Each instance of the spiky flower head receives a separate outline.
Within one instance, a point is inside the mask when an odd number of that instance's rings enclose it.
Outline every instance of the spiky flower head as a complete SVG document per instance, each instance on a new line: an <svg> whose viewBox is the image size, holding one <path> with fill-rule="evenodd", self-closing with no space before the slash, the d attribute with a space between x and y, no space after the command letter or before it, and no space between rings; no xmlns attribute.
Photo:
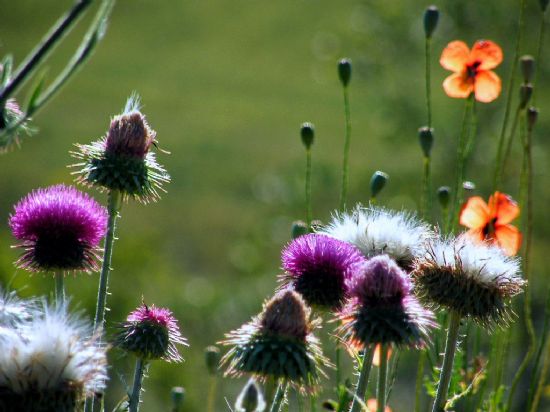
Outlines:
<svg viewBox="0 0 550 412"><path fill-rule="evenodd" d="M433 314L421 306L415 297L411 295L411 284L405 272L387 255L381 255L373 258L366 262L354 275L350 282L350 292L352 299L342 312L341 317L343 325L339 328L339 332L345 341L356 348L363 348L372 344L393 344L398 346L421 347L427 343L429 330L435 326Z"/></svg>
<svg viewBox="0 0 550 412"><path fill-rule="evenodd" d="M145 203L159 199L163 183L169 182L170 178L165 169L157 163L155 155L150 149L156 142L156 132L150 128L144 115L140 110L140 97L134 93L127 101L123 113L113 118L106 136L88 145L77 144L77 151L72 153L74 157L83 161L73 166L81 168L77 172L77 182L90 186L97 187L101 190L112 190L119 191L125 198L130 197L137 199Z"/></svg>
<svg viewBox="0 0 550 412"><path fill-rule="evenodd" d="M159 308L142 303L142 305L130 313L117 334L115 340L115 345L125 351L134 353L137 357L148 360L162 359L169 362L181 362L183 359L180 354L176 345L182 345L187 346L187 341L180 333L177 321L170 310L166 308Z"/></svg>
<svg viewBox="0 0 550 412"><path fill-rule="evenodd" d="M282 266L286 273L279 278L283 283L283 287L289 287L301 294L308 305L316 308L332 310L340 309L348 296L346 281L350 278L355 266L364 262L364 258L356 248L348 243L320 234L308 234L299 237L288 244L282 252Z"/></svg>
<svg viewBox="0 0 550 412"><path fill-rule="evenodd" d="M522 292L525 282L520 276L520 266L517 258L506 256L498 246L475 242L465 235L460 237L434 240L430 245L427 254L415 263L415 268L412 274L416 293L423 302L433 308L443 308L454 311L464 317L469 317L484 326L505 325L511 320L512 313L508 303L510 298Z"/></svg>
<svg viewBox="0 0 550 412"><path fill-rule="evenodd" d="M233 376L240 376L245 373L251 373L261 380L271 377L277 379L282 379L292 384L299 389L312 390L319 379L319 375L323 373L320 367L329 365L328 360L324 357L318 340L312 333L319 321L310 321L310 310L300 295L292 290L282 290L264 304L263 311L250 322L238 329L227 334L223 343L232 347L222 359L222 365L226 366L226 375Z"/></svg>
<svg viewBox="0 0 550 412"><path fill-rule="evenodd" d="M41 309L36 311L32 319L14 328L0 328L0 410L11 412L21 411L46 412L54 411L65 412L80 410L85 397L100 392L104 389L107 376L106 347L100 344L98 334L94 335L90 325L77 316L68 313L66 305L50 307L43 304Z"/></svg>
<svg viewBox="0 0 550 412"><path fill-rule="evenodd" d="M108 220L106 209L88 195L70 186L56 185L33 191L15 205L14 212L10 217L9 223L14 237L22 242L16 246L24 249L24 253L15 264L19 267L32 271L92 271L98 269L98 260L97 249L101 240L105 236Z"/></svg>
<svg viewBox="0 0 550 412"><path fill-rule="evenodd" d="M414 258L424 255L424 243L434 235L427 224L418 219L415 215L404 211L399 212L373 206L366 208L359 205L350 213L336 213L333 217L332 222L319 232L354 245L368 258L383 254L387 254L406 270L410 270Z"/></svg>
<svg viewBox="0 0 550 412"><path fill-rule="evenodd" d="M9 292L3 291L0 287L0 327L14 328L23 323L31 320L36 310L36 302L33 300L24 300L19 298L14 291Z"/></svg>

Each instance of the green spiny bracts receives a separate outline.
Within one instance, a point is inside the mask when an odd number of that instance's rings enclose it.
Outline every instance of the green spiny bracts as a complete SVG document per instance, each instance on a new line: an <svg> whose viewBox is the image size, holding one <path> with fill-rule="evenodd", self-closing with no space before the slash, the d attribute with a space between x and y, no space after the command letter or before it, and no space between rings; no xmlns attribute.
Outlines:
<svg viewBox="0 0 550 412"><path fill-rule="evenodd" d="M312 391L323 373L320 367L329 365L329 361L323 356L319 341L311 332L318 324L318 320L310 321L310 311L299 294L289 290L283 290L265 303L262 313L240 328L226 335L227 339L221 343L232 347L222 360L222 365L226 366L226 375L233 376L240 376L246 373L250 373L263 380L269 377L286 381L303 390Z"/></svg>

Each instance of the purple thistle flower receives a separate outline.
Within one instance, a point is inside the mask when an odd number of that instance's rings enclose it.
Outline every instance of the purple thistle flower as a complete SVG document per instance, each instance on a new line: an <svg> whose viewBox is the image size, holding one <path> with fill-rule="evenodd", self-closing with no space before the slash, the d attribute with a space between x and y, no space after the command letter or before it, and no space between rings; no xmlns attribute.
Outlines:
<svg viewBox="0 0 550 412"><path fill-rule="evenodd" d="M183 360L177 349L176 345L179 344L187 346L187 342L180 332L177 321L170 310L166 308L158 308L153 305L149 307L143 303L140 307L130 313L121 328L115 339L115 345L128 352L133 352L137 356L145 360L163 359L169 362L180 362Z"/></svg>
<svg viewBox="0 0 550 412"><path fill-rule="evenodd" d="M283 288L289 286L302 295L310 306L326 309L337 310L341 308L348 295L347 284L355 267L366 261L361 253L351 244L320 234L307 234L299 237L292 241L282 252L282 264L286 274L281 277Z"/></svg>
<svg viewBox="0 0 550 412"><path fill-rule="evenodd" d="M405 272L388 255L381 255L371 259L358 269L349 283L351 301L344 309L340 315L343 325L339 328L339 332L350 345L360 348L373 344L394 344L399 346L420 347L424 346L428 340L428 331L435 326L433 313L421 306L415 296L411 294L412 285Z"/></svg>
<svg viewBox="0 0 550 412"><path fill-rule="evenodd" d="M108 216L106 209L88 195L79 191L72 186L56 185L45 188L34 190L14 206L14 214L10 216L9 222L13 235L23 243L16 245L26 250L16 263L17 266L31 271L69 271L78 270L89 271L96 270L98 266L98 257L96 251L101 239L105 236Z"/></svg>

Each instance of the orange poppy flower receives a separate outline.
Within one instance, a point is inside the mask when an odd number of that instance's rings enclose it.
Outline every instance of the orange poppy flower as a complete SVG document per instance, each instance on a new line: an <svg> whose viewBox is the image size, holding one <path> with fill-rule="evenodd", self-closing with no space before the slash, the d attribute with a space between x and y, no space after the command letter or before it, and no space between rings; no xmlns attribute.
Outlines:
<svg viewBox="0 0 550 412"><path fill-rule="evenodd" d="M378 408L378 404L377 399L373 398L372 398L367 401L366 405L369 412L376 412ZM392 412L391 408L388 406L385 407L385 412Z"/></svg>
<svg viewBox="0 0 550 412"><path fill-rule="evenodd" d="M521 244L522 237L520 231L515 227L510 224L520 213L519 205L508 195L497 191L489 199L488 206L482 198L478 196L470 197L467 202L463 205L460 214L460 224L469 228L468 234L477 239L483 241L490 241L495 243L503 249L506 254L511 255L517 254Z"/></svg>
<svg viewBox="0 0 550 412"><path fill-rule="evenodd" d="M447 95L454 98L467 98L474 91L476 100L486 103L493 101L498 97L501 91L501 79L491 70L498 66L502 61L503 55L501 48L495 43L487 40L480 40L475 43L471 51L463 41L454 41L448 44L441 54L440 63L445 69L455 72L444 80L443 87Z"/></svg>

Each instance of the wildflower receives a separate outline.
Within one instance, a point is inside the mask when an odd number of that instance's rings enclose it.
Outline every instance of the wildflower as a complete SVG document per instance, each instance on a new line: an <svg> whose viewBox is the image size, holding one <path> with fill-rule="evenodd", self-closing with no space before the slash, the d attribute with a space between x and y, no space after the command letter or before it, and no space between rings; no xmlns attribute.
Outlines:
<svg viewBox="0 0 550 412"><path fill-rule="evenodd" d="M311 321L309 309L300 295L292 290L282 290L264 304L263 311L242 327L226 335L226 339L222 343L232 347L222 359L222 364L227 366L225 374L231 376L239 376L245 373L252 373L262 381L269 377L284 380L301 389L311 389L318 382L319 374L323 374L320 368L329 365L328 360L323 356L319 341L312 333L313 329L319 324L318 320Z"/></svg>
<svg viewBox="0 0 550 412"><path fill-rule="evenodd" d="M106 233L107 215L106 210L91 197L70 186L56 185L41 189L34 190L17 204L14 209L14 214L10 216L9 223L13 234L21 243L17 246L24 249L24 253L16 263L19 267L32 271L72 271L77 270L92 271L97 269L98 263L97 247Z"/></svg>
<svg viewBox="0 0 550 412"><path fill-rule="evenodd" d="M484 326L492 326L496 324L505 324L511 319L511 310L508 305L509 299L522 291L525 282L521 277L518 259L506 256L498 246L474 242L470 237L462 235L456 238L442 239L433 242L424 258L419 259L412 274L414 281L416 294L428 306L434 308L444 308L456 312L462 317L469 317Z"/></svg>
<svg viewBox="0 0 550 412"><path fill-rule="evenodd" d="M473 91L477 100L484 103L491 102L497 98L501 91L501 80L492 70L502 62L503 56L502 50L498 45L491 41L483 40L479 40L474 45L471 51L465 43L461 41L454 41L449 43L443 51L440 59L440 63L445 69L455 72L444 80L443 87L447 95L454 98L468 98Z"/></svg>
<svg viewBox="0 0 550 412"><path fill-rule="evenodd" d="M520 213L519 205L508 195L497 191L489 199L489 205L479 196L470 197L463 206L460 213L460 224L469 228L468 235L477 240L482 241L488 241L494 243L503 249L506 254L511 255L516 255L521 245L522 236L518 229L510 224Z"/></svg>
<svg viewBox="0 0 550 412"><path fill-rule="evenodd" d="M66 412L80 410L84 398L104 390L106 378L106 347L99 344L99 335L91 335L91 326L84 322L79 317L69 314L65 304L54 308L45 306L26 324L14 329L3 329L0 335L0 404L0 410L10 412L31 411L36 412L59 411Z"/></svg>
<svg viewBox="0 0 550 412"><path fill-rule="evenodd" d="M339 316L344 324L339 328L339 332L352 347L363 349L372 344L393 344L398 346L421 347L425 345L428 339L428 331L435 326L433 319L433 314L422 307L411 293L412 285L406 273L387 255L375 257L366 262L354 275L350 282L350 292L352 299Z"/></svg>
<svg viewBox="0 0 550 412"><path fill-rule="evenodd" d="M289 286L296 292L300 293L308 305L330 310L339 310L347 298L346 280L350 277L355 264L362 263L364 259L358 250L348 243L320 234L308 234L297 238L293 241L283 250L282 255L283 268L287 273L281 277L283 288Z"/></svg>
<svg viewBox="0 0 550 412"><path fill-rule="evenodd" d="M335 214L331 223L319 232L354 245L368 258L386 253L403 268L407 271L411 266L414 258L423 255L425 242L434 235L427 224L419 220L415 215L405 212L397 212L378 207L365 208L359 205L350 213Z"/></svg>
<svg viewBox="0 0 550 412"><path fill-rule="evenodd" d="M150 151L152 145L156 144L156 133L149 126L144 115L140 111L140 101L138 95L132 95L128 100L123 113L114 117L111 122L110 127L105 137L88 145L77 145L78 150L72 154L84 162L74 165L82 168L76 172L78 182L89 186L95 186L103 190L117 190L125 197L132 197L145 202L157 200L160 196L157 190L162 190L162 184L171 179L162 166L157 163L154 153Z"/></svg>
<svg viewBox="0 0 550 412"><path fill-rule="evenodd" d="M146 360L162 359L169 362L180 362L183 360L177 349L176 345L183 345L187 346L187 341L181 334L176 320L170 310L165 308L158 308L153 305L149 307L142 302L142 305L128 315L126 321L122 324L118 333L115 339L115 345L125 351L134 353L139 358Z"/></svg>
<svg viewBox="0 0 550 412"><path fill-rule="evenodd" d="M0 287L0 328L3 327L14 328L21 324L30 320L34 314L36 309L34 301L19 299L14 291L8 292L2 291Z"/></svg>

